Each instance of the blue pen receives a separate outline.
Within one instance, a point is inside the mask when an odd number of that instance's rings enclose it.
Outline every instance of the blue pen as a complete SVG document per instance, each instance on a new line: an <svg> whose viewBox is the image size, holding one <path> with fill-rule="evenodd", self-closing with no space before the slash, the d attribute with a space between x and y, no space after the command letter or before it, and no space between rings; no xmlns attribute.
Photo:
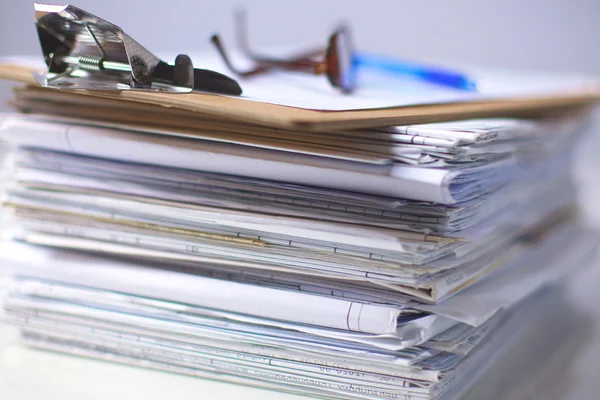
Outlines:
<svg viewBox="0 0 600 400"><path fill-rule="evenodd" d="M393 73L407 75L411 75L432 83L463 90L476 91L477 87L476 82L465 75L454 71L423 65L365 53L359 53L355 52L353 59L354 66L357 70L361 68L372 68Z"/></svg>

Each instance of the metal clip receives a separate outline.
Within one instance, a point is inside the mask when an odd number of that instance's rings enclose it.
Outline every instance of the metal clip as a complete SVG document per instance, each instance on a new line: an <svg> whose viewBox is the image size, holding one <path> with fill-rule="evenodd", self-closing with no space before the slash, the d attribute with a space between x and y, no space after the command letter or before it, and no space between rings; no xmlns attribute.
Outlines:
<svg viewBox="0 0 600 400"><path fill-rule="evenodd" d="M240 95L242 90L236 81L215 71L194 68L190 57L181 53L177 57L173 66L162 61L126 34L117 26L71 5L52 5L35 3L36 25L48 72L37 76L37 80L42 86L61 89L118 90L135 90L174 93L187 93L193 90L233 95Z"/></svg>

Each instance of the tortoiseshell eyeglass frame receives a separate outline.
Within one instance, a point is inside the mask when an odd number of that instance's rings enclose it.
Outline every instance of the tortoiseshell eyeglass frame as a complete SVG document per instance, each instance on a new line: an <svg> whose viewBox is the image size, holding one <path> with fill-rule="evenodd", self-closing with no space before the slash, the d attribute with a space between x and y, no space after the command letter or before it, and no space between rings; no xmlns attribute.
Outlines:
<svg viewBox="0 0 600 400"><path fill-rule="evenodd" d="M215 46L227 67L234 73L241 77L249 77L263 74L276 69L304 72L319 75L325 74L332 85L345 93L352 93L355 89L355 76L351 38L347 27L341 26L329 37L328 44L325 50L308 51L288 58L278 58L262 56L251 51L248 45L245 13L239 11L236 15L236 29L238 44L243 53L256 63L255 68L243 71L233 66L229 57L226 52L219 36L215 34L211 37L211 41ZM321 55L322 60L314 60Z"/></svg>

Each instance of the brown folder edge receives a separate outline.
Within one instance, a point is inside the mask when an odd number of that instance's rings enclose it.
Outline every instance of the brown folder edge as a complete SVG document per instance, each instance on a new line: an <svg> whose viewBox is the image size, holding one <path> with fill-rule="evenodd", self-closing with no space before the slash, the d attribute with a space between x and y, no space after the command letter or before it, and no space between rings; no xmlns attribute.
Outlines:
<svg viewBox="0 0 600 400"><path fill-rule="evenodd" d="M287 129L299 129L309 131L345 130L387 126L439 122L471 118L494 117L521 117L534 118L548 115L565 113L600 102L600 84L581 91L558 93L544 97L516 98L407 106L365 110L325 111L297 108L249 100L242 98L199 93L181 94L169 94L133 91L110 92L79 90L71 91L77 94L118 99L177 108L194 112L200 112L222 118ZM33 75L36 70L26 66L0 62L0 78L37 86Z"/></svg>

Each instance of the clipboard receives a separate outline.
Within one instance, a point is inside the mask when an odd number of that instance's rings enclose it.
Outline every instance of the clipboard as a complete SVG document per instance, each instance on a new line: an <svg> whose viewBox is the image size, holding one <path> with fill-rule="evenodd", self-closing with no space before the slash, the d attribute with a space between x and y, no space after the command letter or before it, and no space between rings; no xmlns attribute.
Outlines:
<svg viewBox="0 0 600 400"><path fill-rule="evenodd" d="M203 93L169 94L133 91L89 91L85 90L59 91L74 96L88 96L139 103L141 113L143 105L160 106L185 111L191 116L200 114L223 120L235 121L289 130L301 130L319 132L368 128L396 125L405 125L487 117L502 117L535 118L558 114L566 114L578 109L592 106L600 101L600 84L592 84L588 87L577 87L572 90L536 96L520 97L512 97L430 104L416 104L408 106L359 110L326 111L286 106L251 100L241 97L231 97ZM0 61L0 79L6 79L32 86L38 86L33 74L40 72L31 66ZM48 88L41 90L54 90Z"/></svg>

